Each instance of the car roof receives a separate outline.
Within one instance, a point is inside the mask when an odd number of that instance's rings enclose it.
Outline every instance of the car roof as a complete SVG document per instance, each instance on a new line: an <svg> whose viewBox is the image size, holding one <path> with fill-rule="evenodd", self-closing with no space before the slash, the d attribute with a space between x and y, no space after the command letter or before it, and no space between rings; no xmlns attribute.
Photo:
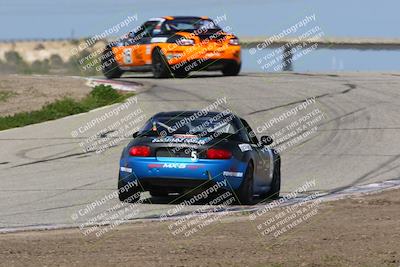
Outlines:
<svg viewBox="0 0 400 267"><path fill-rule="evenodd" d="M190 111L177 111L161 112L154 115L153 118L162 117L189 117L199 112L203 112L200 110L194 110ZM215 116L221 113L222 112L207 112L207 116ZM232 115L239 118L237 115L233 114ZM231 114L231 113L227 114L225 115L228 116Z"/></svg>
<svg viewBox="0 0 400 267"><path fill-rule="evenodd" d="M202 16L203 17L193 16L167 16L163 18L181 19L205 19L207 18L208 20L208 17Z"/></svg>
<svg viewBox="0 0 400 267"><path fill-rule="evenodd" d="M206 16L200 16L202 17L194 16L165 16L163 17L152 18L148 20L150 21L157 21L168 20L191 19L199 19L197 20L204 19L210 19Z"/></svg>

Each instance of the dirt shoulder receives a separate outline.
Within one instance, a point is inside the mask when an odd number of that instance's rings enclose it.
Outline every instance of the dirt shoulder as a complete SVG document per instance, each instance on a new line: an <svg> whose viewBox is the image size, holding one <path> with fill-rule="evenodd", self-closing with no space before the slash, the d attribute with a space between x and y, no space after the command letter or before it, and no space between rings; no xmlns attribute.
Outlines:
<svg viewBox="0 0 400 267"><path fill-rule="evenodd" d="M100 238L86 237L76 230L61 230L42 232L30 232L6 234L0 235L0 266L50 265L76 266L214 266L400 266L400 189L378 194L319 204L315 214L297 225L290 230L276 237L272 234L262 236L257 226L284 209L277 209L250 222L248 214L227 217L206 227L189 237L172 235L168 228L171 222L136 223L120 226Z"/></svg>
<svg viewBox="0 0 400 267"><path fill-rule="evenodd" d="M90 92L91 88L85 86L86 80L72 77L52 76L13 75L0 75L0 116L10 115L21 112L38 110L47 103L53 102L64 97L69 97L78 100L83 98Z"/></svg>

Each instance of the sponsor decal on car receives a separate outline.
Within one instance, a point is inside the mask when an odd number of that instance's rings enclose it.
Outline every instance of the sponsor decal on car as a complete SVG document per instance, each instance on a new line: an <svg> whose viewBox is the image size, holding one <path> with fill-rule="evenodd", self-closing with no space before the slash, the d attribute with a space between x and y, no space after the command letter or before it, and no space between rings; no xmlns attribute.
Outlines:
<svg viewBox="0 0 400 267"><path fill-rule="evenodd" d="M225 171L224 170L223 175L226 176L241 177L243 177L243 172L237 172Z"/></svg>
<svg viewBox="0 0 400 267"><path fill-rule="evenodd" d="M205 144L208 139L206 138L191 138L177 137L167 136L165 137L159 137L152 140L153 143L186 143L202 145Z"/></svg>
<svg viewBox="0 0 400 267"><path fill-rule="evenodd" d="M182 163L164 163L162 167L165 168L174 168L181 169L186 168L186 164Z"/></svg>
<svg viewBox="0 0 400 267"><path fill-rule="evenodd" d="M170 163L156 164L152 163L154 164L149 164L147 165L149 169L156 168L165 168L182 169L196 169L203 168L204 166L203 164L199 164L193 165L195 164L176 163Z"/></svg>
<svg viewBox="0 0 400 267"><path fill-rule="evenodd" d="M162 43L166 42L168 38L166 37L155 37L151 39L151 43Z"/></svg>
<svg viewBox="0 0 400 267"><path fill-rule="evenodd" d="M148 164L148 168L173 168L182 169L187 167L187 164L181 163L166 163L162 164Z"/></svg>
<svg viewBox="0 0 400 267"><path fill-rule="evenodd" d="M251 151L252 149L251 145L249 144L240 144L238 145L241 151L243 152L247 151Z"/></svg>
<svg viewBox="0 0 400 267"><path fill-rule="evenodd" d="M132 173L132 169L130 168L124 167L120 167L120 171L130 173Z"/></svg>

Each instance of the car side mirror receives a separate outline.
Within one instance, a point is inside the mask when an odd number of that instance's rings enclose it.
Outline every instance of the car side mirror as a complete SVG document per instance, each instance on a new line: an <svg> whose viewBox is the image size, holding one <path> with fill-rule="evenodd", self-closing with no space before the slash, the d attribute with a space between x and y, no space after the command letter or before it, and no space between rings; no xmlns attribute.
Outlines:
<svg viewBox="0 0 400 267"><path fill-rule="evenodd" d="M138 136L138 132L136 132L132 134L132 137L135 138Z"/></svg>
<svg viewBox="0 0 400 267"><path fill-rule="evenodd" d="M269 136L262 136L261 139L260 138L262 144L267 146L268 145L272 144L273 143L273 139Z"/></svg>

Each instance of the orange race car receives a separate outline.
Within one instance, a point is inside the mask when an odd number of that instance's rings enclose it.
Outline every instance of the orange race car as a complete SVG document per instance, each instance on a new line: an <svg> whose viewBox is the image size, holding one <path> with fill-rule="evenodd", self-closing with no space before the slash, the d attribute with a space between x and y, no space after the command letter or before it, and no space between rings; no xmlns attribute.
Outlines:
<svg viewBox="0 0 400 267"><path fill-rule="evenodd" d="M102 63L102 69L105 76L110 79L119 77L125 72L152 72L155 78L178 77L183 77L187 76L189 72L203 70L220 70L225 75L231 76L236 75L240 72L241 64L241 51L238 38L234 35L226 32L229 27L222 29L212 20L206 17L199 17L179 16L171 17L167 16L162 18L153 18L147 21L141 26L117 40L108 44L101 57Z"/></svg>

